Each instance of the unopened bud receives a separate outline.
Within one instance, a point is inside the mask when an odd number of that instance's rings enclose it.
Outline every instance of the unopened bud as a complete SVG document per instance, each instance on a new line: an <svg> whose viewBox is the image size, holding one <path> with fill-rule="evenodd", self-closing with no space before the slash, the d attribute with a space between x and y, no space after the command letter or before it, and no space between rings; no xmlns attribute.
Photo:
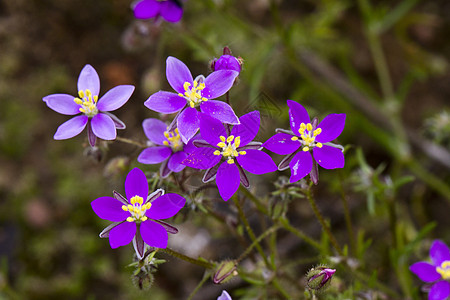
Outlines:
<svg viewBox="0 0 450 300"><path fill-rule="evenodd" d="M309 271L308 272L306 276L307 280L307 287L313 290L319 290L327 286L328 286L331 281L332 277L336 271L337 270L328 268L321 266L323 267L317 267L313 268Z"/></svg>
<svg viewBox="0 0 450 300"><path fill-rule="evenodd" d="M212 63L210 68L214 71L223 70L231 70L239 72L241 71L242 59L239 59L231 55L222 55L219 59L215 59Z"/></svg>
<svg viewBox="0 0 450 300"><path fill-rule="evenodd" d="M225 261L221 262L216 272L213 277L213 281L215 284L219 284L224 283L228 281L235 276L237 276L236 266L236 262L234 261Z"/></svg>

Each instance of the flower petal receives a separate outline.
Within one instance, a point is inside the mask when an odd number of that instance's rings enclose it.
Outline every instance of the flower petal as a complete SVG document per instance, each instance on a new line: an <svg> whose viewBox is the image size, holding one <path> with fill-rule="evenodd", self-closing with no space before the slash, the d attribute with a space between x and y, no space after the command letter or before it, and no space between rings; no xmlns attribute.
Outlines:
<svg viewBox="0 0 450 300"><path fill-rule="evenodd" d="M220 137L221 136L227 137L226 131L224 126L222 122L208 115L201 113L200 116L200 131L202 138L212 146L217 146L217 144L221 142Z"/></svg>
<svg viewBox="0 0 450 300"><path fill-rule="evenodd" d="M198 115L198 111L194 108L188 107L182 111L179 115L177 121L177 128L179 129L179 133L182 139L185 144L196 134L199 128L200 123Z"/></svg>
<svg viewBox="0 0 450 300"><path fill-rule="evenodd" d="M289 114L291 130L292 130L296 135L299 131L301 123L306 123L304 124L310 123L310 118L308 113L306 109L300 104L296 102L291 100L287 100L287 104L289 108Z"/></svg>
<svg viewBox="0 0 450 300"><path fill-rule="evenodd" d="M138 196L142 197L144 201L147 199L148 193L148 182L146 177L143 171L138 168L133 168L128 174L125 181L125 190L128 201L134 196Z"/></svg>
<svg viewBox="0 0 450 300"><path fill-rule="evenodd" d="M186 199L179 195L174 193L170 193L160 196L151 203L151 208L146 212L146 216L150 219L155 219L155 220L171 218L178 213L180 209L184 207Z"/></svg>
<svg viewBox="0 0 450 300"><path fill-rule="evenodd" d="M240 184L240 176L238 167L234 163L230 164L226 162L223 162L217 171L216 180L217 188L218 186L220 196L226 201L229 200L238 189Z"/></svg>
<svg viewBox="0 0 450 300"><path fill-rule="evenodd" d="M239 124L239 120L230 105L222 101L213 100L209 100L200 104L201 111L206 114L216 119L217 119L223 123L232 124Z"/></svg>
<svg viewBox="0 0 450 300"><path fill-rule="evenodd" d="M115 87L110 90L98 100L97 107L100 111L110 111L115 110L119 108L125 104L129 99L134 91L135 87L131 85L120 85Z"/></svg>
<svg viewBox="0 0 450 300"><path fill-rule="evenodd" d="M114 222L122 221L126 219L130 216L130 213L123 210L122 208L123 204L119 201L114 198L110 197L100 197L91 202L91 206L94 211L100 218Z"/></svg>
<svg viewBox="0 0 450 300"><path fill-rule="evenodd" d="M159 119L150 118L144 120L142 125L145 134L150 141L158 145L164 145L164 141L168 140L165 138L164 133L167 129L167 125Z"/></svg>
<svg viewBox="0 0 450 300"><path fill-rule="evenodd" d="M183 10L181 6L177 5L178 4L174 2L176 1L166 1L160 3L160 13L161 15L166 21L174 23L178 22L181 19L183 14Z"/></svg>
<svg viewBox="0 0 450 300"><path fill-rule="evenodd" d="M56 140L61 140L71 138L77 135L82 132L86 125L88 121L88 117L84 115L80 115L72 118L59 126L54 136L55 141Z"/></svg>
<svg viewBox="0 0 450 300"><path fill-rule="evenodd" d="M129 244L133 239L136 233L136 223L134 222L123 222L112 229L109 233L109 239L111 247L112 248L116 248Z"/></svg>
<svg viewBox="0 0 450 300"><path fill-rule="evenodd" d="M118 118L118 117L111 113L107 112L102 112L105 114L109 116L113 121L116 128L117 129L125 129L126 127L125 123Z"/></svg>
<svg viewBox="0 0 450 300"><path fill-rule="evenodd" d="M88 64L84 66L84 67L80 73L78 80L77 87L78 85L78 91L81 91L85 92L86 90L90 90L93 96L98 96L100 91L100 80L98 75L96 71L91 65Z"/></svg>
<svg viewBox="0 0 450 300"><path fill-rule="evenodd" d="M290 183L293 183L298 181L303 178L311 172L313 164L312 156L309 152L301 151L294 156L289 164L291 171Z"/></svg>
<svg viewBox="0 0 450 300"><path fill-rule="evenodd" d="M344 168L345 161L343 153L340 149L325 145L320 148L316 146L313 150L313 154L314 158L319 165L324 168L327 169Z"/></svg>
<svg viewBox="0 0 450 300"><path fill-rule="evenodd" d="M317 128L321 128L322 132L316 136L315 140L322 143L329 142L337 138L342 132L344 128L345 124L346 114L330 114L323 119L320 123Z"/></svg>
<svg viewBox="0 0 450 300"><path fill-rule="evenodd" d="M159 13L160 7L159 2L155 0L143 0L136 3L136 4L133 9L135 17L139 19L146 19L153 18Z"/></svg>
<svg viewBox="0 0 450 300"><path fill-rule="evenodd" d="M186 81L192 85L193 85L193 78L191 73L187 66L183 62L178 59L174 57L169 56L166 61L166 76L169 83L174 90L178 93L184 94L185 92L184 85Z"/></svg>
<svg viewBox="0 0 450 300"><path fill-rule="evenodd" d="M297 140L298 141L293 141L292 138L294 136L284 133L277 133L266 141L262 146L267 149L275 153L280 155L284 155L289 154L294 152L300 147L301 143Z"/></svg>
<svg viewBox="0 0 450 300"><path fill-rule="evenodd" d="M188 153L184 152L185 151L180 151L175 153L169 158L168 164L168 168L174 172L179 172L183 170L186 166L181 163L188 157Z"/></svg>
<svg viewBox="0 0 450 300"><path fill-rule="evenodd" d="M43 100L47 105L48 107L57 112L66 115L75 115L81 112L78 110L82 107L81 106L74 102L75 97L67 94L53 94L47 96L43 98Z"/></svg>
<svg viewBox="0 0 450 300"><path fill-rule="evenodd" d="M209 99L214 99L221 96L231 89L235 80L235 79L239 74L238 72L231 70L220 70L212 73L205 79L204 84L205 82L205 87L202 91L202 97Z"/></svg>
<svg viewBox="0 0 450 300"><path fill-rule="evenodd" d="M415 263L409 267L410 271L417 275L422 281L428 282L432 282L437 280L441 278L441 275L436 271L436 267L431 264L427 262L418 262L416 263Z"/></svg>
<svg viewBox="0 0 450 300"><path fill-rule="evenodd" d="M231 135L234 135L235 137L240 136L240 146L245 146L255 138L259 130L260 124L260 115L259 111L253 111L240 117L241 124L233 126L231 133Z"/></svg>
<svg viewBox="0 0 450 300"><path fill-rule="evenodd" d="M263 174L276 171L277 170L277 166L269 155L259 150L254 150L251 149L247 150L245 155L240 155L236 158L241 166L247 171L253 174Z"/></svg>
<svg viewBox="0 0 450 300"><path fill-rule="evenodd" d="M428 299L431 300L443 300L447 299L450 294L450 283L446 281L439 281L432 286L429 292Z"/></svg>
<svg viewBox="0 0 450 300"><path fill-rule="evenodd" d="M140 228L140 232L143 239L145 243L151 247L162 248L166 248L168 241L168 235L166 229L161 225L152 221L148 220L141 223Z"/></svg>
<svg viewBox="0 0 450 300"><path fill-rule="evenodd" d="M430 248L430 256L435 266L439 266L445 261L450 261L450 251L446 244L440 240L434 240Z"/></svg>
<svg viewBox="0 0 450 300"><path fill-rule="evenodd" d="M177 112L183 108L186 104L186 99L174 93L170 92L163 91L159 91L148 98L144 103L146 107L152 110L160 113L169 114Z"/></svg>
<svg viewBox="0 0 450 300"><path fill-rule="evenodd" d="M115 124L111 117L107 115L102 113L98 113L98 114L94 116L91 120L91 124L93 133L98 137L105 140L113 140L116 138L117 134Z"/></svg>
<svg viewBox="0 0 450 300"><path fill-rule="evenodd" d="M157 146L153 147L150 147L143 150L140 154L137 159L137 161L143 164L157 164L162 162L170 157L172 153L172 151L170 147L162 146Z"/></svg>
<svg viewBox="0 0 450 300"><path fill-rule="evenodd" d="M198 148L193 151L182 163L187 166L197 169L208 169L216 165L221 160L221 156L215 155L213 154L215 150L214 148L210 148L204 147L202 148Z"/></svg>
<svg viewBox="0 0 450 300"><path fill-rule="evenodd" d="M232 300L231 296L226 292L228 291L223 290L221 295L216 299L219 300Z"/></svg>

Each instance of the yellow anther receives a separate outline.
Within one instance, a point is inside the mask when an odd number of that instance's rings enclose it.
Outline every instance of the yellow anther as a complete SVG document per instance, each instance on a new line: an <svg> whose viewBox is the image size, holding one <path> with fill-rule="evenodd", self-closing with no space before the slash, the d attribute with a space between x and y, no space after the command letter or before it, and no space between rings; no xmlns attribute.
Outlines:
<svg viewBox="0 0 450 300"><path fill-rule="evenodd" d="M96 95L95 94L94 99L94 100L96 104L98 100L98 96Z"/></svg>
<svg viewBox="0 0 450 300"><path fill-rule="evenodd" d="M227 160L227 163L230 164L234 164L234 159L231 158Z"/></svg>
<svg viewBox="0 0 450 300"><path fill-rule="evenodd" d="M241 155L245 155L246 153L246 151L239 151L240 156Z"/></svg>
<svg viewBox="0 0 450 300"><path fill-rule="evenodd" d="M240 136L237 136L234 140L235 147L238 148L240 146L240 142L241 142L240 140Z"/></svg>
<svg viewBox="0 0 450 300"><path fill-rule="evenodd" d="M307 127L305 123L301 123L300 128L301 129L305 130Z"/></svg>
<svg viewBox="0 0 450 300"><path fill-rule="evenodd" d="M237 157L239 154L237 150L233 150L233 156Z"/></svg>
<svg viewBox="0 0 450 300"><path fill-rule="evenodd" d="M308 146L304 146L306 147L303 147L302 151L306 152L309 151L309 147Z"/></svg>
<svg viewBox="0 0 450 300"><path fill-rule="evenodd" d="M323 144L322 146L322 143L318 142L320 143L318 143L315 145L319 148L322 148Z"/></svg>
<svg viewBox="0 0 450 300"><path fill-rule="evenodd" d="M179 129L177 128L176 127L175 132L178 136L179 132Z"/></svg>
<svg viewBox="0 0 450 300"><path fill-rule="evenodd" d="M315 136L319 135L322 131L322 129L320 128L316 128L318 129L314 130L313 135Z"/></svg>
<svg viewBox="0 0 450 300"><path fill-rule="evenodd" d="M139 213L140 212L140 208L134 207L134 213Z"/></svg>
<svg viewBox="0 0 450 300"><path fill-rule="evenodd" d="M127 206L123 205L122 208L124 211L128 211L128 210Z"/></svg>
<svg viewBox="0 0 450 300"><path fill-rule="evenodd" d="M292 141L297 141L298 139L298 137L296 136L294 136L292 137L291 138Z"/></svg>
<svg viewBox="0 0 450 300"><path fill-rule="evenodd" d="M141 221L145 221L149 219L147 218L149 217L145 216L141 218Z"/></svg>
<svg viewBox="0 0 450 300"><path fill-rule="evenodd" d="M227 141L225 140L227 139L223 136L220 136L220 140L223 142Z"/></svg>
<svg viewBox="0 0 450 300"><path fill-rule="evenodd" d="M190 107L193 108L195 107L195 103L192 101L190 101Z"/></svg>
<svg viewBox="0 0 450 300"><path fill-rule="evenodd" d="M311 123L308 123L306 126L306 127L308 131L312 131L312 127Z"/></svg>
<svg viewBox="0 0 450 300"><path fill-rule="evenodd" d="M84 93L81 89L80 91L79 89L78 94L80 98L84 98Z"/></svg>
<svg viewBox="0 0 450 300"><path fill-rule="evenodd" d="M126 206L128 207L128 211L132 212L134 209L135 208L131 205Z"/></svg>
<svg viewBox="0 0 450 300"><path fill-rule="evenodd" d="M77 104L82 105L83 101L82 100L78 98L74 98L74 102Z"/></svg>
<svg viewBox="0 0 450 300"><path fill-rule="evenodd" d="M227 145L223 142L220 142L216 145L219 147L223 148Z"/></svg>
<svg viewBox="0 0 450 300"><path fill-rule="evenodd" d="M79 108L79 111L83 113L85 113L85 109L81 108Z"/></svg>
<svg viewBox="0 0 450 300"><path fill-rule="evenodd" d="M436 267L436 271L441 275L444 280L450 279L450 261L445 261L440 265L442 266Z"/></svg>
<svg viewBox="0 0 450 300"><path fill-rule="evenodd" d="M169 142L167 141L163 141L163 144L166 146L170 145L169 144Z"/></svg>
<svg viewBox="0 0 450 300"><path fill-rule="evenodd" d="M191 85L189 82L185 82L183 85L183 88L186 90L188 90Z"/></svg>
<svg viewBox="0 0 450 300"><path fill-rule="evenodd" d="M183 97L184 97L184 94L180 93L178 93L178 96Z"/></svg>
<svg viewBox="0 0 450 300"><path fill-rule="evenodd" d="M198 83L195 79L193 83L194 88L196 88L198 85Z"/></svg>
<svg viewBox="0 0 450 300"><path fill-rule="evenodd" d="M168 138L169 138L170 135L169 132L165 131L164 134L165 137Z"/></svg>
<svg viewBox="0 0 450 300"><path fill-rule="evenodd" d="M126 220L129 222L133 222L134 220L134 218L130 217L129 216Z"/></svg>
<svg viewBox="0 0 450 300"><path fill-rule="evenodd" d="M151 207L152 205L149 201L146 205L146 209L149 210Z"/></svg>
<svg viewBox="0 0 450 300"><path fill-rule="evenodd" d="M221 155L221 152L219 150L215 150L213 154L216 155Z"/></svg>
<svg viewBox="0 0 450 300"><path fill-rule="evenodd" d="M234 137L235 136L231 135L225 140L229 143L232 141L233 141Z"/></svg>
<svg viewBox="0 0 450 300"><path fill-rule="evenodd" d="M208 99L203 97L201 100L204 101L208 101Z"/></svg>

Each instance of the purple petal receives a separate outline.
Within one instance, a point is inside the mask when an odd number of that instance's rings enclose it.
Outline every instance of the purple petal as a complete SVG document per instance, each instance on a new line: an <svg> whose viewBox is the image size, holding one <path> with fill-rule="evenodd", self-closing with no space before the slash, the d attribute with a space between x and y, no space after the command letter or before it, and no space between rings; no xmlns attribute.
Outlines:
<svg viewBox="0 0 450 300"><path fill-rule="evenodd" d="M80 73L78 80L78 91L82 91L85 92L88 88L91 92L93 96L98 96L100 91L100 80L98 75L96 71L91 65L88 64L84 66L84 67Z"/></svg>
<svg viewBox="0 0 450 300"><path fill-rule="evenodd" d="M214 70L233 70L239 72L241 71L241 66L238 59L235 57L231 55L222 55L219 59L215 60L214 65Z"/></svg>
<svg viewBox="0 0 450 300"><path fill-rule="evenodd" d="M168 164L168 168L172 171L176 173L182 171L186 166L181 163L188 157L188 153L184 152L185 151L180 151L175 153L169 158Z"/></svg>
<svg viewBox="0 0 450 300"><path fill-rule="evenodd" d="M115 124L111 117L107 115L102 113L98 113L98 114L94 116L91 120L91 124L93 133L98 137L105 140L113 140L116 138L117 134Z"/></svg>
<svg viewBox="0 0 450 300"><path fill-rule="evenodd" d="M150 147L143 150L140 154L137 159L137 161L143 164L157 164L162 162L170 157L172 153L172 151L170 147L162 146L158 146L154 147Z"/></svg>
<svg viewBox="0 0 450 300"><path fill-rule="evenodd" d="M111 229L111 230L109 234L109 239L111 247L112 248L116 248L129 244L133 239L136 233L136 223L134 222L124 222Z"/></svg>
<svg viewBox="0 0 450 300"><path fill-rule="evenodd" d="M182 17L183 13L183 9L173 1L166 1L160 3L160 13L161 15L166 21L174 23L178 22Z"/></svg>
<svg viewBox="0 0 450 300"><path fill-rule="evenodd" d="M146 177L143 171L138 168L133 168L128 174L125 181L125 188L126 196L128 200L135 196L139 196L143 198L144 202L147 198L148 194L148 182Z"/></svg>
<svg viewBox="0 0 450 300"><path fill-rule="evenodd" d="M322 129L322 132L317 136L315 140L322 143L329 142L337 138L342 132L344 128L345 124L346 114L331 114L326 117L322 121L317 127Z"/></svg>
<svg viewBox="0 0 450 300"><path fill-rule="evenodd" d="M284 133L277 133L264 143L262 146L267 149L277 154L282 155L286 155L295 152L300 146L301 145L299 141L293 141L291 138L294 136Z"/></svg>
<svg viewBox="0 0 450 300"><path fill-rule="evenodd" d="M437 280L441 278L441 275L436 271L436 267L429 263L425 262L418 262L416 263L415 263L409 267L410 271L417 275L422 281L428 282L432 282Z"/></svg>
<svg viewBox="0 0 450 300"><path fill-rule="evenodd" d="M223 162L217 171L216 179L216 183L219 190L219 193L225 201L229 200L238 189L240 184L240 176L238 167L234 163L230 164L226 162Z"/></svg>
<svg viewBox="0 0 450 300"><path fill-rule="evenodd" d="M178 213L180 209L184 207L186 200L181 196L177 194L173 193L169 193L161 196L154 200L151 204L151 209L147 210L146 215L149 219L153 219L157 220L162 219L166 219L172 217Z"/></svg>
<svg viewBox="0 0 450 300"><path fill-rule="evenodd" d="M222 123L218 120L208 115L202 113L200 116L200 131L203 139L211 145L213 146L217 146L217 144L221 142L220 137L221 136L227 137L226 131Z"/></svg>
<svg viewBox="0 0 450 300"><path fill-rule="evenodd" d="M434 240L430 248L430 256L435 266L439 266L445 261L450 261L450 253L449 249L445 243L439 240Z"/></svg>
<svg viewBox="0 0 450 300"><path fill-rule="evenodd" d="M247 176L244 170L240 164L239 163L235 165L239 166L238 167L240 175L240 181L243 186L247 188L251 185L250 184Z"/></svg>
<svg viewBox="0 0 450 300"><path fill-rule="evenodd" d="M97 108L101 111L110 111L115 110L119 108L125 104L129 99L134 91L135 87L131 85L120 85L113 88L100 98L97 104Z"/></svg>
<svg viewBox="0 0 450 300"><path fill-rule="evenodd" d="M200 103L200 108L202 112L216 119L217 119L223 123L232 124L239 124L239 120L230 105L222 101L212 100Z"/></svg>
<svg viewBox="0 0 450 300"><path fill-rule="evenodd" d="M172 172L168 167L168 160L166 160L162 162L160 166L160 174L161 178L167 178Z"/></svg>
<svg viewBox="0 0 450 300"><path fill-rule="evenodd" d="M102 112L105 114L109 116L113 121L116 128L117 129L125 129L126 127L125 123L123 122L117 117L113 114L108 112Z"/></svg>
<svg viewBox="0 0 450 300"><path fill-rule="evenodd" d="M306 123L304 124L310 123L310 118L308 113L304 107L300 104L296 102L291 100L287 100L287 104L289 108L289 114L291 130L296 134L300 131L299 130L301 123Z"/></svg>
<svg viewBox="0 0 450 300"><path fill-rule="evenodd" d="M200 123L198 115L198 111L194 108L188 107L182 111L179 115L177 121L177 128L179 129L179 133L182 139L185 144L196 134L199 128Z"/></svg>
<svg viewBox="0 0 450 300"><path fill-rule="evenodd" d="M253 111L240 117L241 124L233 126L231 133L231 135L234 135L235 137L240 136L241 141L240 146L245 146L255 138L259 130L260 124L260 113L257 111Z"/></svg>
<svg viewBox="0 0 450 300"><path fill-rule="evenodd" d="M170 92L163 91L159 91L148 98L144 103L146 107L152 110L160 113L169 114L177 112L183 108L186 104L186 98L181 97L177 94Z"/></svg>
<svg viewBox="0 0 450 300"><path fill-rule="evenodd" d="M215 149L211 148L208 148L204 147L206 148L199 148L194 150L183 162L183 164L192 168L199 169L208 169L216 165L221 160L221 156L216 155L212 154L214 153Z"/></svg>
<svg viewBox="0 0 450 300"><path fill-rule="evenodd" d="M253 174L263 174L276 171L277 167L269 155L259 150L254 150L250 149L246 151L246 155L240 155L236 158L241 166L247 171Z"/></svg>
<svg viewBox="0 0 450 300"><path fill-rule="evenodd" d="M178 229L175 227L171 225L160 220L152 220L155 222L163 226L168 233L172 234L176 234L178 233Z"/></svg>
<svg viewBox="0 0 450 300"><path fill-rule="evenodd" d="M167 125L165 123L158 119L149 118L144 120L142 125L145 134L150 141L158 145L164 145L164 141L168 140L167 139L164 135L164 133L167 129Z"/></svg>
<svg viewBox="0 0 450 300"><path fill-rule="evenodd" d="M152 247L161 248L166 248L168 241L168 236L167 232L163 226L159 224L152 221L143 221L140 226L140 232L143 239L145 243Z"/></svg>
<svg viewBox="0 0 450 300"><path fill-rule="evenodd" d="M207 183L215 179L217 172L217 171L220 166L220 164L217 164L211 168L207 169L203 176L202 181L203 183Z"/></svg>
<svg viewBox="0 0 450 300"><path fill-rule="evenodd" d="M228 291L223 290L221 295L216 299L219 300L232 300L231 296L226 292Z"/></svg>
<svg viewBox="0 0 450 300"><path fill-rule="evenodd" d="M310 153L304 151L300 151L294 156L289 164L291 171L290 183L293 183L298 181L303 178L311 172L313 163L312 157Z"/></svg>
<svg viewBox="0 0 450 300"><path fill-rule="evenodd" d="M118 225L124 222L125 221L121 221L119 222L114 222L112 223L102 230L102 231L99 235L100 238L109 238L109 234L112 229Z"/></svg>
<svg viewBox="0 0 450 300"><path fill-rule="evenodd" d="M126 219L130 216L130 213L123 210L122 208L123 204L119 201L114 198L110 197L100 197L91 202L91 206L94 211L100 218L114 222L122 221Z"/></svg>
<svg viewBox="0 0 450 300"><path fill-rule="evenodd" d="M81 112L79 110L81 106L74 102L75 97L67 94L53 94L47 96L43 98L43 100L47 105L48 107L57 112L66 115L75 115Z"/></svg>
<svg viewBox="0 0 450 300"><path fill-rule="evenodd" d="M156 0L143 0L136 3L136 4L133 9L135 17L139 19L146 19L153 18L157 15L158 15L160 9L160 5L158 1Z"/></svg>
<svg viewBox="0 0 450 300"><path fill-rule="evenodd" d="M166 76L169 83L174 90L178 93L184 94L185 92L184 85L186 81L192 85L193 85L193 78L191 73L187 66L183 62L176 58L169 56L166 61Z"/></svg>
<svg viewBox="0 0 450 300"><path fill-rule="evenodd" d="M327 169L343 168L345 163L344 156L340 149L325 145L320 148L316 146L313 150L313 154L314 158L319 165L324 168Z"/></svg>
<svg viewBox="0 0 450 300"><path fill-rule="evenodd" d="M84 115L80 115L72 118L59 126L54 136L55 141L56 140L61 140L71 138L77 135L82 132L86 125L88 121L88 117Z"/></svg>
<svg viewBox="0 0 450 300"><path fill-rule="evenodd" d="M205 79L204 84L205 82L205 87L202 91L202 97L209 99L214 99L221 96L227 92L233 85L235 79L239 74L238 72L231 70L220 70L212 73Z"/></svg>
<svg viewBox="0 0 450 300"><path fill-rule="evenodd" d="M145 244L140 233L139 227L137 225L136 228L136 233L133 239L133 246L139 260L143 258L145 251Z"/></svg>
<svg viewBox="0 0 450 300"><path fill-rule="evenodd" d="M95 147L95 146L97 139L96 135L93 133L92 128L92 127L88 121L87 129L87 133L88 141L90 145L92 148Z"/></svg>
<svg viewBox="0 0 450 300"><path fill-rule="evenodd" d="M428 299L431 300L445 300L450 294L450 283L446 281L439 281L432 286L429 292Z"/></svg>

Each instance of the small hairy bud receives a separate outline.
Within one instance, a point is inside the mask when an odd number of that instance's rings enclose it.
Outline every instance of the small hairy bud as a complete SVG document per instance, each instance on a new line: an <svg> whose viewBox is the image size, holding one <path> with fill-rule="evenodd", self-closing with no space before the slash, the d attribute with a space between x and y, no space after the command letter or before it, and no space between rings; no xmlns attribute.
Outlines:
<svg viewBox="0 0 450 300"><path fill-rule="evenodd" d="M316 291L327 287L331 281L332 277L336 271L335 269L331 269L324 266L318 266L320 267L315 267L308 271L307 276L306 274L307 284L308 288Z"/></svg>
<svg viewBox="0 0 450 300"><path fill-rule="evenodd" d="M232 278L237 275L236 267L237 263L232 260L228 261L228 260L220 263L213 277L213 281L215 284L219 284L224 283L228 281Z"/></svg>

